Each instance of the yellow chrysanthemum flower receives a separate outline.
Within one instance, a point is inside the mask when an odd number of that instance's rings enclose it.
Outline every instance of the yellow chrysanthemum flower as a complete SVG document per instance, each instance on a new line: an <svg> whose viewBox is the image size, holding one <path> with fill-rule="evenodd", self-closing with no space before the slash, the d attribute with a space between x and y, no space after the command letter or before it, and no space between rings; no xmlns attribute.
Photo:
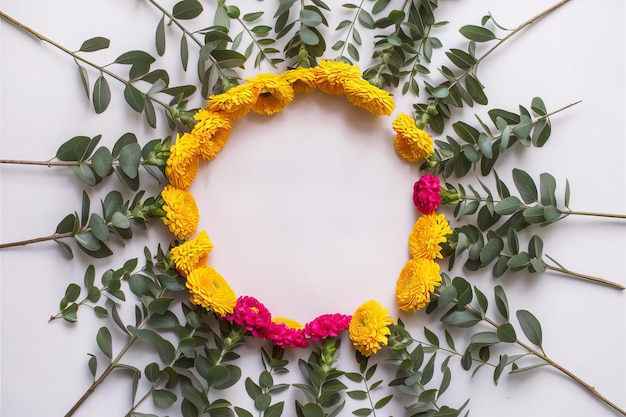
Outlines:
<svg viewBox="0 0 626 417"><path fill-rule="evenodd" d="M192 271L187 277L186 285L190 292L190 301L194 304L199 305L208 310L216 313L222 317L233 313L237 301L235 293L223 277L214 269L208 266L203 266Z"/></svg>
<svg viewBox="0 0 626 417"><path fill-rule="evenodd" d="M316 79L315 73L309 68L298 67L294 69L285 71L282 75L283 79L289 83L293 89L295 93L310 93L316 89L315 79Z"/></svg>
<svg viewBox="0 0 626 417"><path fill-rule="evenodd" d="M311 69L315 75L315 83L319 89L328 94L344 94L345 90L345 83L349 80L362 79L362 75L358 66L353 66L343 62L328 60L321 60L319 65Z"/></svg>
<svg viewBox="0 0 626 417"><path fill-rule="evenodd" d="M194 180L199 168L200 145L198 139L189 133L186 133L181 136L177 135L175 144L170 147L170 155L166 162L166 168L165 172L169 182L177 188L182 189L188 189Z"/></svg>
<svg viewBox="0 0 626 417"><path fill-rule="evenodd" d="M409 251L412 257L417 258L424 258L433 260L436 258L442 258L440 244L447 241L446 235L452 234L452 230L447 221L444 214L433 213L426 215L421 215L416 222L409 237Z"/></svg>
<svg viewBox="0 0 626 417"><path fill-rule="evenodd" d="M391 125L396 133L394 141L396 152L403 158L410 162L416 162L426 158L434 152L433 145L433 139L429 134L415 126L414 120L405 113L400 113Z"/></svg>
<svg viewBox="0 0 626 417"><path fill-rule="evenodd" d="M221 112L231 119L235 119L246 115L255 105L258 95L256 88L253 85L245 83L231 88L222 94L210 96L205 109L212 112Z"/></svg>
<svg viewBox="0 0 626 417"><path fill-rule="evenodd" d="M203 231L198 234L196 238L183 243L175 247L170 250L170 256L177 270L184 276L188 276L192 271L205 264L208 257L208 253L212 250L213 246L211 241L206 231Z"/></svg>
<svg viewBox="0 0 626 417"><path fill-rule="evenodd" d="M208 160L214 159L216 155L226 144L229 138L232 127L232 121L222 113L211 112L201 108L194 116L194 119L198 120L191 133L198 138L200 155L203 159Z"/></svg>
<svg viewBox="0 0 626 417"><path fill-rule="evenodd" d="M362 79L346 80L344 87L347 100L356 106L360 107L377 116L390 115L395 108L395 103L389 92L381 89L371 84L367 81Z"/></svg>
<svg viewBox="0 0 626 417"><path fill-rule="evenodd" d="M170 231L180 239L188 239L195 233L199 220L199 214L196 202L192 194L185 190L176 188L170 185L166 185L161 193L164 202L163 209L167 214L161 219L168 227Z"/></svg>
<svg viewBox="0 0 626 417"><path fill-rule="evenodd" d="M391 332L388 326L393 323L393 319L387 315L388 309L383 307L377 300L370 300L361 305L354 313L350 322L349 329L349 335L356 349L365 356L369 356L379 350L382 345L386 345L388 341L387 337Z"/></svg>
<svg viewBox="0 0 626 417"><path fill-rule="evenodd" d="M409 312L414 312L425 307L430 301L430 295L436 287L441 284L440 267L436 262L430 259L420 258L412 258L403 268L397 281L396 288L396 298L398 306L402 311Z"/></svg>
<svg viewBox="0 0 626 417"><path fill-rule="evenodd" d="M252 107L252 111L259 114L265 114L269 115L277 113L286 107L294 99L294 91L290 84L280 75L272 74L260 74L253 78L245 78L257 91L258 97L254 106Z"/></svg>

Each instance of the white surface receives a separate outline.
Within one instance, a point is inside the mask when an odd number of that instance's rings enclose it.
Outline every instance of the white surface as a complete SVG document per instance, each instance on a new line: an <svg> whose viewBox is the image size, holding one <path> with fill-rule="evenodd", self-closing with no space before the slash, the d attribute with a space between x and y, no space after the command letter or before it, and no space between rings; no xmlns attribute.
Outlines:
<svg viewBox="0 0 626 417"><path fill-rule="evenodd" d="M379 299L397 316L393 298L396 275L406 260L406 239L416 215L411 205L411 186L418 176L415 168L401 162L392 151L391 117L375 118L337 98L318 93L299 97L283 112L270 118L251 116L236 121L231 141L211 166L205 167L193 187L202 208L202 221L216 246L210 262L228 279L238 294L253 294L266 303L274 313L305 321L323 312L350 312L369 297ZM573 1L536 24L484 61L479 71L490 101L488 108L516 109L518 103L528 107L533 96L541 96L551 110L581 99L583 103L553 118L553 136L544 148L513 152L503 159L499 174L513 190L510 169L518 166L537 178L542 171L554 174L561 194L567 177L572 187L571 209L626 213L624 129L624 6L621 1ZM98 277L109 267L116 268L166 236L154 228L148 233L137 233L127 248L115 247L115 259L65 261L54 243L1 251L1 415L6 416L62 416L90 384L86 353L98 351L93 337L100 322L83 310L76 326L48 322L69 282L81 282L86 265L95 263ZM169 134L165 129L151 130L123 103L122 90L112 82L112 108L97 116L86 101L73 59L6 23L1 22L0 158L46 160L53 156L60 143L76 135L103 135L103 143L111 144L125 132L132 131L143 141ZM509 275L496 282L506 286L512 309L529 309L541 320L546 352L621 407L626 407L625 293L548 273L540 276ZM97 1L0 1L0 9L70 49L78 49L82 41L95 35L111 38L111 49L87 56L99 63L109 62L125 50L138 49L153 51L153 34L160 15L148 2ZM544 368L526 374L505 376L495 388L489 371L482 370L472 380L467 372L455 369L448 404L458 406L469 396L471 415L617 415L586 392L553 369ZM59 168L1 166L1 243L50 234L64 215L80 208L81 187L70 171ZM625 284L626 223L613 220L570 218L541 232L547 253L571 269ZM441 34L445 47L463 47L464 41L454 30L464 24L476 24L489 10L503 26L513 27L552 4L546 0L520 1L440 1L437 18L452 22ZM129 382L107 381L80 410L79 416L121 416L127 410ZM418 337L422 324L437 328L431 318L419 313L402 317ZM490 295L494 278L465 273L480 288ZM177 39L168 44L169 73L178 68ZM118 184L113 178L90 192L92 203ZM256 346L241 360L244 370L259 368ZM463 120L473 124L473 112L485 117L487 107L465 110ZM411 97L397 97L398 111L411 112ZM349 368L353 352L346 342L340 360ZM397 402L380 414L403 415L402 404ZM250 8L272 10L275 2L254 2ZM158 187L145 175L141 183L158 193ZM253 409L242 396L232 402ZM362 405L347 406L342 416ZM293 415L289 399L284 415ZM166 414L179 415L174 407ZM246 76L257 72L248 67Z"/></svg>

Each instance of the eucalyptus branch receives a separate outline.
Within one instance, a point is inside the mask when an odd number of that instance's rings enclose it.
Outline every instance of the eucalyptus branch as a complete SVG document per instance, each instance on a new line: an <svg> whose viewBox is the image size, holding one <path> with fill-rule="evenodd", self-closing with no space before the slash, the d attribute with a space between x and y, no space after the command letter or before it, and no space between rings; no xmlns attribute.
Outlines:
<svg viewBox="0 0 626 417"><path fill-rule="evenodd" d="M344 42L343 40L343 45L341 49L340 56L345 56L345 52L349 42L350 37L353 33L354 28L360 12L361 11L363 7L362 7L365 0L361 0L361 1L357 8L355 9L356 11L354 15L354 19L351 20Z"/></svg>
<svg viewBox="0 0 626 417"><path fill-rule="evenodd" d="M448 87L452 87L463 79L468 75L476 72L480 63L508 40L513 37L525 28L559 8L571 0L562 0L547 9L525 21L514 29L512 29L510 33L501 39L491 48L478 58L476 58L476 62L449 83ZM434 101L438 100L436 97Z"/></svg>
<svg viewBox="0 0 626 417"><path fill-rule="evenodd" d="M101 384L116 367L122 358L137 340L138 336L132 335L126 344L114 359L110 363L103 373L92 384L73 406L65 415L65 417L71 417L82 405L89 397Z"/></svg>
<svg viewBox="0 0 626 417"><path fill-rule="evenodd" d="M68 49L47 37L41 34L10 16L0 10L0 18L5 20L22 30L26 31L40 40L45 42L53 46L74 58L75 60L80 61L99 71L99 72L107 75L126 86L130 86L134 87L131 81L127 80L108 70L102 66L96 64L84 58L78 54ZM146 93L140 92L142 97L146 98L163 107L167 110L169 110L170 106Z"/></svg>
<svg viewBox="0 0 626 417"><path fill-rule="evenodd" d="M518 338L511 324L508 320L508 303L502 289L500 295L496 292L499 303L498 309L506 318L506 323L500 324L486 316L487 308L486 299L481 303L479 298L480 311L468 303L473 297L471 284L458 276L451 284L444 287L440 287L432 294L439 308L444 308L449 302L454 304L454 308L441 318L441 322L458 325L464 321L464 327L472 326L480 322L485 322L495 329L496 340L489 338L487 343L478 345L488 347L503 342L516 344L529 354L539 359L564 374L597 398L621 414L626 416L626 411L621 408L597 391L594 387L548 356L541 345L541 330L539 322L528 312L521 317L518 310L518 319L527 338L534 344L538 346L539 350L532 347ZM470 313L472 318L451 319L448 313L459 313L464 311ZM463 304L457 296L457 286L463 291L469 290L463 296L466 301ZM446 290L451 290L452 296ZM449 282L449 277L444 280ZM456 280L461 281L457 285ZM485 295L481 293L481 299ZM521 323L523 318L525 323Z"/></svg>
<svg viewBox="0 0 626 417"><path fill-rule="evenodd" d="M0 244L0 249L3 249L12 247L23 246L31 244L61 239L75 236L74 232L68 232L66 233L57 233L47 236L18 241Z"/></svg>
<svg viewBox="0 0 626 417"><path fill-rule="evenodd" d="M601 278L584 274L578 273L565 268L556 261L551 257L546 254L545 256L557 264L558 266L547 265L547 269L569 275L583 279L589 281L623 290L626 288L623 285Z"/></svg>
<svg viewBox="0 0 626 417"><path fill-rule="evenodd" d="M515 343L532 355L542 360L567 376L592 394L597 398L621 414L626 416L626 410L621 408L598 392L593 386L586 382L571 371L558 363L546 355L542 348L540 352L516 338ZM482 320L497 329L499 326L495 321L483 316ZM473 313L480 315L480 312L470 305L466 305L465 309Z"/></svg>

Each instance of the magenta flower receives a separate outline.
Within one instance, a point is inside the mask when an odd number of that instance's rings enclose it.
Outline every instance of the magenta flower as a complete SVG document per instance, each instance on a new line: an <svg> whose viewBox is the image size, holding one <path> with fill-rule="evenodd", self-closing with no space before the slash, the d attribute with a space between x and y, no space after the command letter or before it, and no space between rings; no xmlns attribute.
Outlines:
<svg viewBox="0 0 626 417"><path fill-rule="evenodd" d="M227 320L233 321L237 324L244 327L251 333L254 338L265 337L271 323L271 314L267 308L254 297L246 296L240 296L234 308L234 313L226 317Z"/></svg>
<svg viewBox="0 0 626 417"><path fill-rule="evenodd" d="M416 207L420 212L426 215L433 213L439 206L442 200L440 193L441 188L439 179L431 174L424 174L414 185L414 189L413 200Z"/></svg>
<svg viewBox="0 0 626 417"><path fill-rule="evenodd" d="M340 314L325 314L315 318L315 319L305 325L304 329L304 333L307 338L313 340L322 340L328 337L336 337L343 331L349 327L351 316Z"/></svg>
<svg viewBox="0 0 626 417"><path fill-rule="evenodd" d="M272 321L267 332L266 337L271 340L276 345L283 348L289 347L294 348L303 348L307 347L309 343L305 336L304 331L301 327L291 326L283 321Z"/></svg>

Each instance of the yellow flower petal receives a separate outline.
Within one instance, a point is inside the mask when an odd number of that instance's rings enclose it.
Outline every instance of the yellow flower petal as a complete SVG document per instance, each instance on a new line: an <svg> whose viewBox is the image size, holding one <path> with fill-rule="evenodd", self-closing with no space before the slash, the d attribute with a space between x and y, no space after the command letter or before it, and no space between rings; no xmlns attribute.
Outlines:
<svg viewBox="0 0 626 417"><path fill-rule="evenodd" d="M425 307L430 301L430 295L441 282L440 269L439 265L431 259L417 258L412 258L403 268L397 281L396 288L396 298L398 306L402 311L410 312L414 312Z"/></svg>
<svg viewBox="0 0 626 417"><path fill-rule="evenodd" d="M198 160L200 153L200 148L198 140L195 136L186 133L181 136L177 135L175 143L170 147L170 155L166 162L166 175L169 182L177 188L184 189L188 189L195 178L199 168Z"/></svg>
<svg viewBox="0 0 626 417"><path fill-rule="evenodd" d="M366 110L376 116L391 115L395 107L395 103L389 92L381 89L371 84L367 81L362 79L349 79L344 84L346 98L353 104Z"/></svg>
<svg viewBox="0 0 626 417"><path fill-rule="evenodd" d="M164 201L163 209L167 214L161 218L165 225L167 225L170 231L180 239L188 239L195 233L199 220L199 212L193 195L187 191L176 188L170 185L166 185L161 194Z"/></svg>
<svg viewBox="0 0 626 417"><path fill-rule="evenodd" d="M208 266L203 266L192 271L187 277L186 285L190 292L190 301L194 304L199 305L208 310L214 312L223 317L234 312L234 308L236 304L236 295L224 278L214 269Z"/></svg>
<svg viewBox="0 0 626 417"><path fill-rule="evenodd" d="M251 110L256 113L269 115L277 113L286 107L294 99L294 91L290 84L285 79L279 75L271 74L260 74L253 78L245 79L256 89L258 96L255 104Z"/></svg>
<svg viewBox="0 0 626 417"><path fill-rule="evenodd" d="M429 259L442 258L440 244L447 241L446 235L451 234L452 230L447 221L444 214L433 213L426 215L421 215L416 222L409 237L409 251L412 257Z"/></svg>
<svg viewBox="0 0 626 417"><path fill-rule="evenodd" d="M345 83L349 80L361 79L362 75L359 67L350 65L343 62L328 60L321 60L319 65L313 68L312 69L316 77L315 82L319 89L328 94L344 94L345 90Z"/></svg>
<svg viewBox="0 0 626 417"><path fill-rule="evenodd" d="M231 88L222 94L210 96L205 109L212 112L224 113L228 118L235 119L244 116L254 107L258 96L258 92L254 86L250 84L242 84Z"/></svg>
<svg viewBox="0 0 626 417"><path fill-rule="evenodd" d="M365 356L369 356L379 350L382 345L386 345L388 341L387 337L391 332L388 326L393 323L393 319L387 315L388 309L383 307L377 300L370 300L361 305L355 312L352 317L349 327L349 335L356 349Z"/></svg>
<svg viewBox="0 0 626 417"><path fill-rule="evenodd" d="M290 70L285 71L282 75L283 79L289 83L293 89L295 93L308 93L314 91L316 88L315 80L316 78L314 71L310 68L306 68L298 67L298 68Z"/></svg>
<svg viewBox="0 0 626 417"><path fill-rule="evenodd" d="M201 231L195 239L187 241L175 247L170 250L170 256L175 265L176 269L184 276L187 276L192 271L205 264L208 257L208 253L212 250L213 246L206 231Z"/></svg>
<svg viewBox="0 0 626 417"><path fill-rule="evenodd" d="M421 129L417 128L413 119L405 113L400 113L392 124L393 129L397 132L394 141L396 152L403 158L410 162L416 162L426 158L434 152L433 145L433 138Z"/></svg>

